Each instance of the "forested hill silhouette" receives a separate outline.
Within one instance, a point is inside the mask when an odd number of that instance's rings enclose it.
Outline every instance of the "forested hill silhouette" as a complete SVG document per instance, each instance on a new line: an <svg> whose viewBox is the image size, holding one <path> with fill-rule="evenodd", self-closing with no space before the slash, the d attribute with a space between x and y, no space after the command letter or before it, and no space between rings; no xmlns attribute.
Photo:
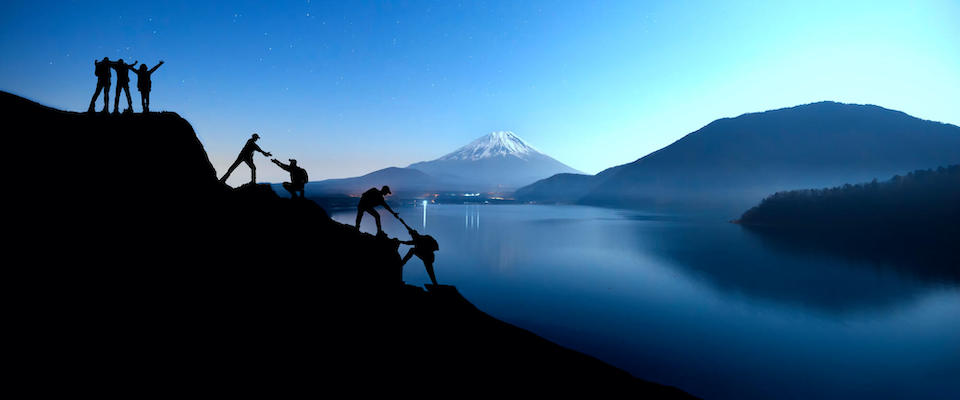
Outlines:
<svg viewBox="0 0 960 400"><path fill-rule="evenodd" d="M851 229L871 229L879 228L904 231L911 230L941 234L960 233L960 164L934 169L912 171L904 176L897 175L884 182L873 181L854 185L848 184L831 188L796 190L776 193L766 198L757 206L745 212L739 221L743 224L800 228Z"/></svg>
<svg viewBox="0 0 960 400"><path fill-rule="evenodd" d="M234 190L221 183L191 125L174 113L117 115L83 114L51 109L7 93L0 93L0 109L14 145L20 193L8 193L8 209L16 216L8 220L7 294L13 316L5 322L23 356L9 359L39 393L56 386L76 392L131 393L271 394L396 392L411 384L430 394L447 395L451 387L467 392L524 387L535 392L557 393L573 389L663 397L687 397L679 390L643 381L591 357L561 347L478 311L450 286L428 291L401 283L399 241L362 233L330 219L321 207L308 200L279 198L267 185L245 185Z"/></svg>
<svg viewBox="0 0 960 400"><path fill-rule="evenodd" d="M912 171L904 176L897 175L885 182L874 181L854 185L848 184L831 188L798 190L775 193L744 213L737 222L770 237L842 248L846 252L861 250L875 257L909 262L911 269L930 274L934 273L960 281L960 250L956 242L960 235L960 164L934 169Z"/></svg>
<svg viewBox="0 0 960 400"><path fill-rule="evenodd" d="M886 177L917 169L960 163L960 127L916 118L901 112L870 105L819 102L810 104L716 120L666 147L630 163L615 167L590 178L580 178L570 186L556 184L564 177L550 178L518 190L517 198L538 202L575 198L577 203L623 207L644 207L668 204L725 204L737 213L772 192L807 187L822 187Z"/></svg>

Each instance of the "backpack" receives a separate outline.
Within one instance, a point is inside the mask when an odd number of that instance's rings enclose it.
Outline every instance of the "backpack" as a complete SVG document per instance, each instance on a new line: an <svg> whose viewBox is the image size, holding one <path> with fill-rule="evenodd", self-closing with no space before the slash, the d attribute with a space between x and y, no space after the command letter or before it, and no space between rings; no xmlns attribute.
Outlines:
<svg viewBox="0 0 960 400"><path fill-rule="evenodd" d="M292 177L293 183L298 184L306 184L308 181L308 175L306 170L302 168L297 167L292 173Z"/></svg>
<svg viewBox="0 0 960 400"><path fill-rule="evenodd" d="M426 250L431 251L438 251L439 249L438 243L432 236L428 235L422 235L419 240L418 247L421 247Z"/></svg>

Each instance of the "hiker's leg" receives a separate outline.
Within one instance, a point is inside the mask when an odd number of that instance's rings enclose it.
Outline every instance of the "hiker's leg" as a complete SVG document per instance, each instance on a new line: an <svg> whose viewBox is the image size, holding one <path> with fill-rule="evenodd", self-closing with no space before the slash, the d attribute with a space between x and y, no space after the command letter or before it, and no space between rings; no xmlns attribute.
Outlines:
<svg viewBox="0 0 960 400"><path fill-rule="evenodd" d="M122 85L118 84L115 90L114 107L114 112L119 112L118 110L120 97L122 89Z"/></svg>
<svg viewBox="0 0 960 400"><path fill-rule="evenodd" d="M245 160L246 163L249 167L251 171L251 183L256 183L256 168L254 163L251 158L247 160Z"/></svg>
<svg viewBox="0 0 960 400"><path fill-rule="evenodd" d="M412 248L411 247L403 258L401 264L400 263L401 268L411 259L414 254L414 249Z"/></svg>
<svg viewBox="0 0 960 400"><path fill-rule="evenodd" d="M124 85L124 90L128 104L128 109L132 111L133 106L132 105L132 100L129 87L128 85Z"/></svg>
<svg viewBox="0 0 960 400"><path fill-rule="evenodd" d="M104 83L103 98L104 102L104 106L103 111L108 113L109 109L109 97L110 87L109 83Z"/></svg>
<svg viewBox="0 0 960 400"><path fill-rule="evenodd" d="M435 275L432 261L424 260L423 259L424 265L433 285L438 285Z"/></svg>
<svg viewBox="0 0 960 400"><path fill-rule="evenodd" d="M150 92L151 91L147 90L142 93L143 106L143 110L144 112L148 112L149 110L150 96Z"/></svg>
<svg viewBox="0 0 960 400"><path fill-rule="evenodd" d="M282 187L290 193L291 197L292 198L296 198L297 196L296 190L293 188L293 184L289 182L282 182Z"/></svg>
<svg viewBox="0 0 960 400"><path fill-rule="evenodd" d="M95 104L96 100L100 93L103 89L103 84L100 82L98 82L97 85L95 92L92 98L89 106L88 111L93 111L95 108Z"/></svg>
<svg viewBox="0 0 960 400"><path fill-rule="evenodd" d="M364 209L358 207L358 208L355 225L356 229L359 230L360 224L364 213Z"/></svg>
<svg viewBox="0 0 960 400"><path fill-rule="evenodd" d="M238 158L228 169L226 173L220 180L221 182L225 182L230 175L239 165L242 161L242 159Z"/></svg>
<svg viewBox="0 0 960 400"><path fill-rule="evenodd" d="M383 231L382 230L381 222L379 214L376 210L369 210L368 212L373 215L373 216L375 220L377 229L378 234Z"/></svg>

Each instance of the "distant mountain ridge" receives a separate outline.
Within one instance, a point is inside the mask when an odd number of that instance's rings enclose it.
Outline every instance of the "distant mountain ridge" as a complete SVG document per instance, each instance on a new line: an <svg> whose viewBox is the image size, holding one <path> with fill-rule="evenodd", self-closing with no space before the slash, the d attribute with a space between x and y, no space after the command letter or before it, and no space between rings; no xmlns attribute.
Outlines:
<svg viewBox="0 0 960 400"><path fill-rule="evenodd" d="M433 191L442 186L437 179L418 170L409 168L390 167L372 172L359 177L336 179L331 179L315 182L309 182L306 186L306 190L312 194L318 193L348 195L357 195L372 187L390 186L399 193L410 194Z"/></svg>
<svg viewBox="0 0 960 400"><path fill-rule="evenodd" d="M580 173L574 169L535 149L513 132L499 131L479 137L470 143L434 160L414 163L405 168L391 167L375 171L359 177L326 180L308 183L307 190L314 194L357 194L370 187L388 185L393 189L405 194L452 191L479 191L511 192L517 188L558 173Z"/></svg>
<svg viewBox="0 0 960 400"><path fill-rule="evenodd" d="M922 120L900 112L872 105L859 105L830 102L820 102L717 120L663 148L628 164L617 166L587 178L574 178L562 175L549 178L518 190L516 196L522 200L548 202L559 200L583 204L622 207L640 207L678 204L721 203L731 209L746 208L773 192L797 188L830 186L888 176L913 170L960 163L960 128L954 125Z"/></svg>

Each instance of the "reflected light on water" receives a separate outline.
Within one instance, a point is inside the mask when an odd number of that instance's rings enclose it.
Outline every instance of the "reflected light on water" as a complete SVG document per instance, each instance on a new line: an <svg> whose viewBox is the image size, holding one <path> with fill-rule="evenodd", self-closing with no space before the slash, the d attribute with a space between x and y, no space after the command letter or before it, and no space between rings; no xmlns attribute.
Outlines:
<svg viewBox="0 0 960 400"><path fill-rule="evenodd" d="M468 204L464 206L465 212L465 230L479 230L480 222L480 205L470 205Z"/></svg>

